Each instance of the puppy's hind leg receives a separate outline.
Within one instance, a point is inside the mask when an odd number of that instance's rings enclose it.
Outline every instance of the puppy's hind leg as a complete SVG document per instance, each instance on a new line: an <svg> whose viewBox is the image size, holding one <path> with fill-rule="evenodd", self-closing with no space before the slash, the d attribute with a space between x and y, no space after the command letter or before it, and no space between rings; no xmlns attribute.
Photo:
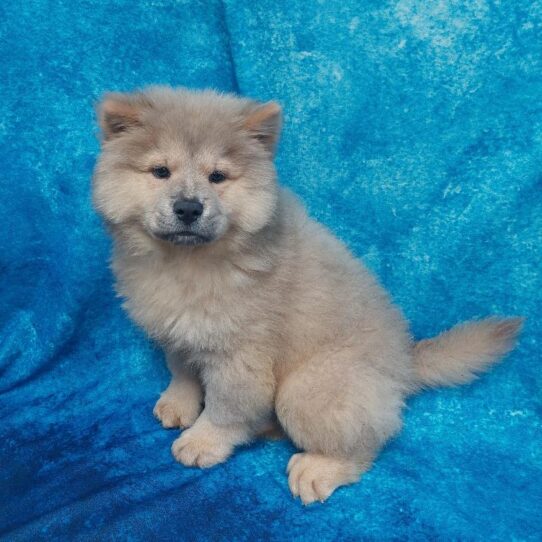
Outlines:
<svg viewBox="0 0 542 542"><path fill-rule="evenodd" d="M154 408L153 413L160 421L164 428L186 428L192 426L195 422L202 410L203 393L202 386L197 375L188 366L183 366L182 362L176 354L167 354L167 362L172 374L172 379L168 387L162 394Z"/></svg>
<svg viewBox="0 0 542 542"><path fill-rule="evenodd" d="M362 473L368 470L380 446L401 426L402 397L383 376L360 364L359 360L352 359L352 352L345 351L332 353L327 359L321 355L291 372L279 385L275 405L278 418L288 435L303 452L295 454L291 459L287 468L290 489L295 498L299 496L304 504L326 500L338 487L356 482Z"/></svg>

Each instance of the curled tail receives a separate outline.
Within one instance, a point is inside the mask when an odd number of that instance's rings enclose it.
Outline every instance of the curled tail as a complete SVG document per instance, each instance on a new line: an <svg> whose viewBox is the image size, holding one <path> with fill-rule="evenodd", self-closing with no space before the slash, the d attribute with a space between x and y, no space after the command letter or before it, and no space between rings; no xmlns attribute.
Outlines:
<svg viewBox="0 0 542 542"><path fill-rule="evenodd" d="M464 384L476 378L477 374L484 371L499 360L515 346L516 338L523 324L523 318L489 318L484 320L463 323L431 339L423 340L414 345L414 363L420 385L429 387Z"/></svg>

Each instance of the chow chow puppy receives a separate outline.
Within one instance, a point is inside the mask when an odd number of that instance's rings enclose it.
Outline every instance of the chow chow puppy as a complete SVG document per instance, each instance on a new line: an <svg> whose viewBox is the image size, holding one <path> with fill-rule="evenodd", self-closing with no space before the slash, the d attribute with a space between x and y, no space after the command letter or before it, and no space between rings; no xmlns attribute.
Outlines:
<svg viewBox="0 0 542 542"><path fill-rule="evenodd" d="M154 87L134 94L106 94L98 108L103 144L93 180L93 200L115 240L112 265L127 312L164 348L173 379L153 410L165 428L187 428L172 445L173 456L186 466L210 467L226 460L238 444L247 442L278 424L299 449L287 466L290 491L306 504L327 499L338 486L353 483L369 468L381 446L400 430L405 398L425 387L467 383L513 348L521 319L490 319L460 325L433 339L413 342L404 318L372 275L327 229L309 218L298 201L277 183L273 160L282 118L278 103L264 103L214 92Z"/></svg>

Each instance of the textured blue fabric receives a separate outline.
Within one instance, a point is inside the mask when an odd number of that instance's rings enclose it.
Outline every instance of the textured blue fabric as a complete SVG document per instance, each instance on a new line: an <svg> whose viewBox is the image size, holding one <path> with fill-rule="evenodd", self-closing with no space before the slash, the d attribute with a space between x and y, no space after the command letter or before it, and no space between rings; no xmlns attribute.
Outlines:
<svg viewBox="0 0 542 542"><path fill-rule="evenodd" d="M542 3L537 0L400 0L378 1L333 0L324 2L134 0L11 0L0 4L0 153L0 531L5 540L365 540L398 539L539 540L542 536L541 342L542 181ZM228 463L204 472L176 465L168 448L178 432L162 430L152 416L152 406L168 379L162 355L122 313L107 265L110 243L90 204L89 181L98 150L93 105L103 91L134 89L150 83L210 87L282 102L286 123L277 161L281 179L304 199L312 215L327 224L380 278L409 317L416 337L429 336L461 320L491 314L521 314L529 317L518 350L489 374L469 387L428 392L409 401L403 433L389 444L359 484L339 490L326 504L304 508L290 497L284 470L293 447L286 442L260 442L240 449Z"/></svg>

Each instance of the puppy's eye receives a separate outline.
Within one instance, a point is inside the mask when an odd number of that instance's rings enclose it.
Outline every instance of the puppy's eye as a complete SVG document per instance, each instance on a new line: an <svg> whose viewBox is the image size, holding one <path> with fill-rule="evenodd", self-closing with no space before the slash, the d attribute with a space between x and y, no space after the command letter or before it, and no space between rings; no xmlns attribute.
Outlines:
<svg viewBox="0 0 542 542"><path fill-rule="evenodd" d="M165 179L170 177L171 173L169 169L167 167L163 166L156 166L151 169L151 171L154 177L161 179Z"/></svg>
<svg viewBox="0 0 542 542"><path fill-rule="evenodd" d="M210 174L208 178L211 183L219 183L223 182L227 178L226 174L220 171L216 170Z"/></svg>

